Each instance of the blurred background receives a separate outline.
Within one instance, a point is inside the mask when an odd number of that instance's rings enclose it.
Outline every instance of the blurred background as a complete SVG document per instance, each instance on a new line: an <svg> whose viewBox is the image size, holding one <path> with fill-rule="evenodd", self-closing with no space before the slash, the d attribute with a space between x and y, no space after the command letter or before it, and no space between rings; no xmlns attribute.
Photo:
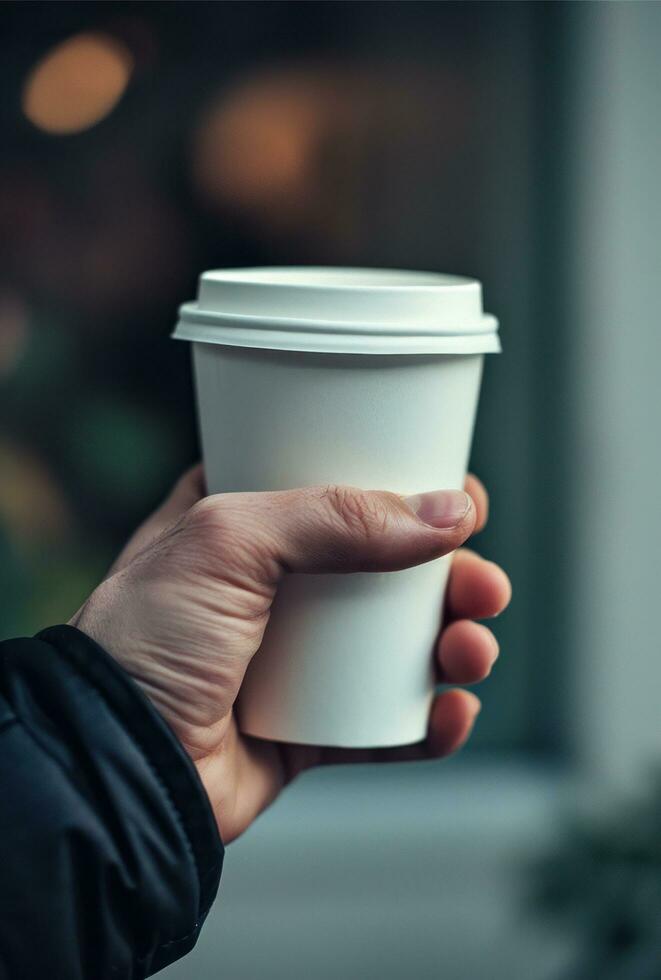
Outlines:
<svg viewBox="0 0 661 980"><path fill-rule="evenodd" d="M1 10L0 305L0 635L23 635L68 619L97 582L128 535L198 453L187 346L169 340L178 304L193 297L201 270L234 265L311 263L416 268L473 275L484 283L486 308L500 318L504 354L488 358L472 465L492 491L492 521L475 546L505 566L515 583L512 607L495 623L503 657L482 691L484 706L472 744L451 762L308 773L229 851L218 901L196 951L164 977L444 979L661 977L661 716L661 668L656 589L659 578L658 316L661 143L659 120L661 4L375 2L4 3Z"/></svg>

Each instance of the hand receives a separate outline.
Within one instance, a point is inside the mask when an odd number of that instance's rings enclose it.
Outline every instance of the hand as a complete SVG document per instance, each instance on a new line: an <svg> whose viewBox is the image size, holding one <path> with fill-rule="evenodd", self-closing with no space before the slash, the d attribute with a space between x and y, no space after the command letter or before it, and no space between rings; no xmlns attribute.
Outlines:
<svg viewBox="0 0 661 980"><path fill-rule="evenodd" d="M452 552L486 522L488 502L483 485L472 475L465 484L469 495L449 491L410 498L410 506L395 494L344 487L317 487L269 493L234 493L204 497L203 472L199 465L181 479L164 505L136 532L105 579L70 622L102 645L140 685L176 733L196 765L226 844L239 835L297 773L310 766L328 763L439 757L452 753L467 740L481 704L475 695L457 688L437 695L432 706L426 742L397 749L343 750L276 743L239 734L232 709L247 667L260 645L278 585L287 572L395 571ZM435 650L439 681L466 685L487 677L499 651L492 632L471 620L498 614L510 600L510 582L499 567L464 549L455 554L447 590L445 624Z"/></svg>

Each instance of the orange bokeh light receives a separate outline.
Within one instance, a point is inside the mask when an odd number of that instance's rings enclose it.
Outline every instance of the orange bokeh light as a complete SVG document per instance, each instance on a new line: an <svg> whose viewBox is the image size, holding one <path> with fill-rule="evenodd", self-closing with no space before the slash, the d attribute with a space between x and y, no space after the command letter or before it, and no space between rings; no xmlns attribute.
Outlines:
<svg viewBox="0 0 661 980"><path fill-rule="evenodd" d="M194 156L194 171L197 185L209 199L228 201L236 205L255 206L270 204L296 193L302 194L309 174L324 115L318 93L311 84L306 88L304 81L285 77L260 79L239 89L208 111L198 132Z"/></svg>
<svg viewBox="0 0 661 980"><path fill-rule="evenodd" d="M68 134L82 131L91 127L109 114L123 94L128 84L133 67L133 60L128 50L121 42L106 34L89 32L76 35L56 46L37 64L28 77L23 90L22 107L26 116L36 127L52 134Z"/></svg>

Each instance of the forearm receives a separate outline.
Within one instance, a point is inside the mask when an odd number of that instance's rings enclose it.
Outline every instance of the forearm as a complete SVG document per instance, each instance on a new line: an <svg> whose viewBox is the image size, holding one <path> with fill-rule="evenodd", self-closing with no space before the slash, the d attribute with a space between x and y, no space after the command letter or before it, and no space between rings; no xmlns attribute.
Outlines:
<svg viewBox="0 0 661 980"><path fill-rule="evenodd" d="M131 680L96 643L70 627L58 627L33 638L0 643L0 862L3 868L0 889L0 963L8 976L39 976L53 969L70 980L101 979L120 976L145 977L185 954L193 945L218 887L223 849L208 801L191 762L168 727Z"/></svg>

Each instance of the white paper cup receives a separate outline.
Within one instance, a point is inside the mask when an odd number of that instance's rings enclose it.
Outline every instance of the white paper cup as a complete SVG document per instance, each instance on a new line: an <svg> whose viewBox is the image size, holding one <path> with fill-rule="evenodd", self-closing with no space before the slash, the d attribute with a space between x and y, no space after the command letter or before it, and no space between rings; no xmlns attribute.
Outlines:
<svg viewBox="0 0 661 980"><path fill-rule="evenodd" d="M201 276L198 302L182 305L175 337L192 341L202 447L209 492L277 490L309 485L344 484L409 494L464 485L485 352L498 352L497 321L482 311L481 288L476 280L430 273L302 267L212 271ZM241 730L247 734L276 740L329 746L370 747L405 744L424 739L433 692L432 649L441 621L449 557L399 572L287 576L279 589L263 642L248 670L236 708Z"/></svg>

